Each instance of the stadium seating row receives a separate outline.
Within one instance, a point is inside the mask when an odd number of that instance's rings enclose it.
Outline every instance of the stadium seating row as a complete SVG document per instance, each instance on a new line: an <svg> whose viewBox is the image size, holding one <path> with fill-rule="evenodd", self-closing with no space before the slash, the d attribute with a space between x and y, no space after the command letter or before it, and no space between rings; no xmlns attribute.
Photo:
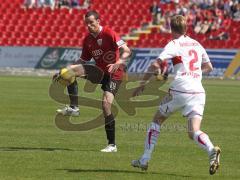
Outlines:
<svg viewBox="0 0 240 180"><path fill-rule="evenodd" d="M23 0L14 0L10 2L8 1L0 0L0 45L5 46L64 46L68 47L77 46L82 46L82 40L86 31L83 19L86 10L72 9L73 10L65 9L59 9L51 10L50 8L28 9L26 10L22 8ZM144 23L149 23L152 17L149 12L149 8L154 0L140 0L136 1L124 0L119 1L115 0L108 1L106 0L93 0L92 3L91 8L96 10L100 13L103 25L108 25L121 35L128 34L134 28L138 28ZM228 41L218 40L210 40L204 35L194 34L193 30L189 29L189 34L198 40L204 45L209 48L239 48L239 33L236 32L240 28L239 23L232 21L232 28L226 30L230 33L230 38ZM143 34L138 41L128 41L129 46L136 47L163 47L171 38L170 34L160 34L156 28L153 28L150 34ZM174 8L174 4L161 4L162 8L166 11ZM219 33L217 32L212 32L213 35Z"/></svg>

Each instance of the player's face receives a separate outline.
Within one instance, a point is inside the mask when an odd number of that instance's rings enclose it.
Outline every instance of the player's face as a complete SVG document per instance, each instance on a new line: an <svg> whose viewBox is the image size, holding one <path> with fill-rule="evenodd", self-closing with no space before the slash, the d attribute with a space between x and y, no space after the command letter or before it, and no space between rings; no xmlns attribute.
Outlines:
<svg viewBox="0 0 240 180"><path fill-rule="evenodd" d="M100 28L99 19L94 19L96 18L92 15L86 18L85 19L85 24L86 24L88 29L90 33L98 33Z"/></svg>

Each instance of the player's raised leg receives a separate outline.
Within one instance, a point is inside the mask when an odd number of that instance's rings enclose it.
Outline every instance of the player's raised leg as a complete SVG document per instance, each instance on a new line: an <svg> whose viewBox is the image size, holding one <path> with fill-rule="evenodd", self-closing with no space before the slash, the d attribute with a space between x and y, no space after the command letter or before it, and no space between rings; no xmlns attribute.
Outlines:
<svg viewBox="0 0 240 180"><path fill-rule="evenodd" d="M57 113L59 113L63 115L72 116L77 116L81 113L79 113L78 102L78 85L76 79L73 83L67 86L69 96L70 100L70 105L65 107L61 109L57 109ZM66 70L66 72L64 74L64 78L70 79L73 77L80 77L85 75L85 73L84 68L82 64L77 64L79 65L71 65L65 68Z"/></svg>
<svg viewBox="0 0 240 180"><path fill-rule="evenodd" d="M67 87L68 92L70 100L70 104L69 106L65 106L65 107L61 109L57 109L57 113L59 113L63 115L72 116L79 116L80 113L78 105L78 85L76 79L73 83L68 86Z"/></svg>
<svg viewBox="0 0 240 180"><path fill-rule="evenodd" d="M144 153L141 157L140 159L134 160L132 161L131 165L134 167L140 168L143 170L147 170L148 166L148 162L150 161L152 153L157 142L160 132L160 127L162 123L166 120L166 117L161 114L160 111L157 111L153 119L153 122L151 122L146 136L144 148Z"/></svg>
<svg viewBox="0 0 240 180"><path fill-rule="evenodd" d="M191 114L190 114L188 122L188 131L189 137L197 143L200 147L206 151L207 151L209 157L209 161L210 165L209 172L211 175L215 173L219 167L220 163L220 153L221 151L219 147L214 147L208 135L202 131L200 129L201 124L202 116L198 115L199 114L194 114L194 112Z"/></svg>

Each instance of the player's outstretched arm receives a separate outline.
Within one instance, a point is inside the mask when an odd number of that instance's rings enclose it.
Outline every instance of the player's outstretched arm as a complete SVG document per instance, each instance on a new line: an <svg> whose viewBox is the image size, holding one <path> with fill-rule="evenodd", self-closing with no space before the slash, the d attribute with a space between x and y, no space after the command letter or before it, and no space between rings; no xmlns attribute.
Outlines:
<svg viewBox="0 0 240 180"><path fill-rule="evenodd" d="M136 96L137 96L143 91L145 86L148 81L155 73L159 68L159 60L160 62L163 60L157 59L149 66L149 67L147 71L144 75L141 81L140 82L139 87L137 87L135 91L133 93L133 97Z"/></svg>
<svg viewBox="0 0 240 180"><path fill-rule="evenodd" d="M159 71L160 67L160 63L162 63L162 60L160 59L156 59L149 67L147 71L144 75L142 81L140 85L142 84L145 85L148 80L153 76L151 75L154 75Z"/></svg>

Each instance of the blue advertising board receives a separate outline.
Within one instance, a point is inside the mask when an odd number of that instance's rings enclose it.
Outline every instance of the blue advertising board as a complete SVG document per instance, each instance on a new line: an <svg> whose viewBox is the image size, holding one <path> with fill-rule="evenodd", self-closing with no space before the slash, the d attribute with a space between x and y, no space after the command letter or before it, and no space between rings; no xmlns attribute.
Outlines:
<svg viewBox="0 0 240 180"><path fill-rule="evenodd" d="M132 50L134 54L133 57L129 63L128 66L128 73L141 73L146 72L147 69L151 62L155 60L158 55L162 52L162 49L158 48L137 48ZM214 69L209 75L212 76L223 76L227 68L231 62L234 58L238 50L215 49L214 49L208 49L206 50L213 65ZM169 65L169 73L173 73L173 66L171 60L168 61Z"/></svg>

